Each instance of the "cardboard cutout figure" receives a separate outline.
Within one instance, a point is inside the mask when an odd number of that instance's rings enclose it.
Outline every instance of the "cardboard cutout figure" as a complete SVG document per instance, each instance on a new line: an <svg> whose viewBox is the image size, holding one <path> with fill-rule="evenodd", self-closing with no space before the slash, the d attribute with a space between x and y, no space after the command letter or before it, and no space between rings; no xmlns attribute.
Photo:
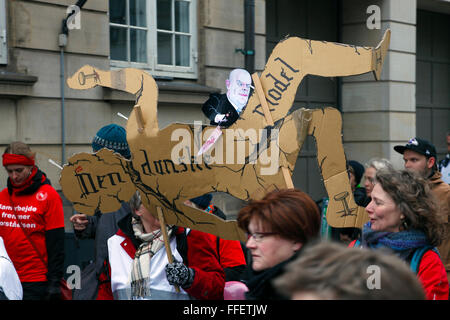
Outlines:
<svg viewBox="0 0 450 320"><path fill-rule="evenodd" d="M232 125L239 117L239 115L246 105L249 97L251 84L252 80L250 75L245 69L235 69L230 72L229 79L226 80L227 94L219 94L215 93L211 94L209 99L205 102L202 108L203 113L210 119L212 125L219 125L226 128Z"/></svg>
<svg viewBox="0 0 450 320"><path fill-rule="evenodd" d="M346 161L342 143L341 117L338 110L331 108L312 110L301 109L294 111L293 102L298 87L305 75L312 74L323 76L345 76L372 72L379 79L384 58L388 49L390 34L388 29L378 47L362 47L296 38L289 38L279 43L274 49L260 77L253 75L257 94L250 96L248 103L238 120L225 130L212 149L200 157L196 157L199 148L215 127L209 126L196 126L191 124L173 123L160 131L157 121L157 87L153 78L145 71L134 69L124 69L116 71L102 71L89 66L83 67L68 80L69 87L76 89L88 89L99 85L129 92L136 95L136 103L127 123L127 139L132 155L130 162L106 149L93 155L87 154L72 157L62 171L61 184L65 196L73 202L76 210L88 214L93 214L96 208L108 202L108 210L117 210L121 201L127 201L136 188L140 191L144 205L154 214L161 208L167 223L187 227L214 234L225 239L245 240L244 234L235 221L225 221L212 215L206 215L201 211L184 205L184 201L211 192L226 192L235 197L244 200L261 197L271 189L293 187L288 183L295 166L299 151L307 135L313 135L316 140L319 165L330 201L327 216L328 224L334 227L360 227L367 219L364 208L357 207L354 201L346 169ZM104 162L110 169L110 176L106 172L98 173L85 164L79 169L81 159L94 163ZM88 193L79 182L79 172L84 172L84 181L92 183ZM120 170L121 180L108 178L113 175Z"/></svg>
<svg viewBox="0 0 450 320"><path fill-rule="evenodd" d="M233 124L239 117L239 115L247 104L250 92L251 84L251 76L245 69L235 69L230 72L229 79L226 80L227 93L225 94L212 93L209 98L204 104L202 108L203 113L210 119L212 125L217 125L216 129L211 134L199 151L197 155L198 157L210 149L220 137L222 133L222 127L226 128Z"/></svg>

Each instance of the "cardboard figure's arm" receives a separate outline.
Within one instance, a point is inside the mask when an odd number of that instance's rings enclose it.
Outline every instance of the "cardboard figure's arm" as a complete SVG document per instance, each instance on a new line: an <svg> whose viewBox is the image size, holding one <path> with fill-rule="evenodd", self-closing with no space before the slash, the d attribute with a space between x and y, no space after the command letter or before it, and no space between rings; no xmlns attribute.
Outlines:
<svg viewBox="0 0 450 320"><path fill-rule="evenodd" d="M234 107L228 99L223 99L222 97L212 94L208 100L204 104L202 108L203 113L210 119L212 125L216 125L227 128L237 121L239 117L239 115ZM221 117L217 116L221 115Z"/></svg>
<svg viewBox="0 0 450 320"><path fill-rule="evenodd" d="M215 117L219 114L220 114L217 110L218 105L220 101L219 100L216 95L211 95L209 99L203 104L202 109L202 110L205 115L210 121L215 122Z"/></svg>

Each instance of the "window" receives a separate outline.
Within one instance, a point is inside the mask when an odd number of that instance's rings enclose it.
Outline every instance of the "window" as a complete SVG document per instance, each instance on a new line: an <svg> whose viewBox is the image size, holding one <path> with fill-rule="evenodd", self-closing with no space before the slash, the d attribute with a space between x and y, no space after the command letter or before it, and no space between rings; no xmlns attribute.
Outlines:
<svg viewBox="0 0 450 320"><path fill-rule="evenodd" d="M109 0L110 40L110 58L112 67L132 67L149 70L152 75L159 76L187 78L196 78L197 74L196 0Z"/></svg>
<svg viewBox="0 0 450 320"><path fill-rule="evenodd" d="M7 64L7 46L6 27L6 9L5 0L0 0L0 65L3 64Z"/></svg>

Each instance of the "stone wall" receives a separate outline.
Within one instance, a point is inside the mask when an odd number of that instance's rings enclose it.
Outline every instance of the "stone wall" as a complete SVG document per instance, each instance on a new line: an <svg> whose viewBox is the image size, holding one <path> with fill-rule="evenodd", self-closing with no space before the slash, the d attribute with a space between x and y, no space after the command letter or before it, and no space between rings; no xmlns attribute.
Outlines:
<svg viewBox="0 0 450 320"><path fill-rule="evenodd" d="M376 46L387 28L391 29L391 40L389 50L383 68L380 81L375 81L373 74L343 78L342 93L343 128L345 148L347 158L357 160L363 163L373 157L383 157L391 160L396 168L403 168L402 157L392 149L394 145L403 144L415 135L416 127L415 109L416 105L415 96L416 8L416 0L400 0L396 1L384 0L369 1L347 0L343 1L342 42L356 45L371 46ZM381 29L368 29L366 21L369 16L366 12L368 5L377 5L381 10Z"/></svg>

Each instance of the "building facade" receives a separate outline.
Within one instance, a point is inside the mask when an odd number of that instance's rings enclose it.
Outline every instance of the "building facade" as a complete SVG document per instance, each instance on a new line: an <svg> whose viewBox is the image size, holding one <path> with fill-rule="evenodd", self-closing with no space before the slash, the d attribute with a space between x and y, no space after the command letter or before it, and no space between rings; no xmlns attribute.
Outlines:
<svg viewBox="0 0 450 320"><path fill-rule="evenodd" d="M207 121L200 109L211 92L225 92L225 80L230 70L237 67L246 67L246 36L250 29L245 22L248 12L244 8L252 7L254 67L255 72L262 72L266 60L274 46L287 35L366 46L376 46L387 28L392 30L391 43L380 81L375 81L372 74L343 78L306 77L298 89L294 106L312 108L331 106L340 109L343 117L343 140L347 158L363 163L373 157L389 158L398 169L402 167L402 157L393 151L393 145L404 143L416 135L430 140L436 145L440 159L445 153L445 134L450 125L450 0L253 0L152 0L88 1L67 21L68 33L64 37L63 21L72 10L77 10L75 0L0 0L0 148L17 139L26 142L36 151L38 164L58 190L60 169L50 163L49 158L62 165L74 153L89 152L92 138L100 127L110 123L127 124L117 113L129 115L134 103L134 96L106 88L97 88L87 91L71 90L64 81L83 65L90 64L102 70L129 67L145 69L157 80L159 90L158 119L161 128L172 122ZM293 178L295 186L305 190L317 201L326 196L315 156L315 141L309 136L301 152ZM229 216L234 217L243 203L232 199L224 194L216 194L214 200ZM65 201L66 220L72 213L71 204ZM0 170L0 183L6 187L6 172ZM71 225L67 221L66 231L71 232Z"/></svg>

